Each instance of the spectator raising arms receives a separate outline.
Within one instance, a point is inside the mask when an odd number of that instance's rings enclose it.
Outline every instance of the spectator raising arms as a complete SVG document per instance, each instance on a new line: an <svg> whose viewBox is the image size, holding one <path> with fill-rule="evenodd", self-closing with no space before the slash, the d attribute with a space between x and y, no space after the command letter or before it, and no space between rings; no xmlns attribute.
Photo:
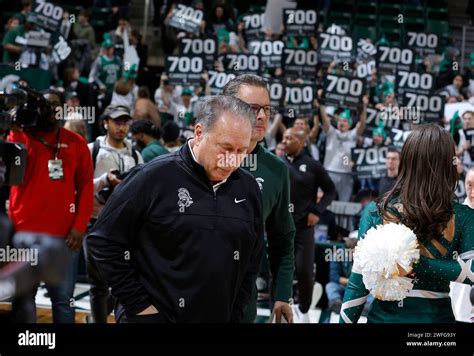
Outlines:
<svg viewBox="0 0 474 356"><path fill-rule="evenodd" d="M352 166L350 165L351 155L351 149L355 147L357 142L357 137L362 135L364 131L367 114L368 96L364 96L362 110L359 121L353 129L349 129L352 125L352 119L349 110L345 110L337 117L337 128L333 127L327 114L325 105L320 106L323 131L326 133L326 150L324 166L335 185L338 192L340 201L350 201L352 196L353 187Z"/></svg>

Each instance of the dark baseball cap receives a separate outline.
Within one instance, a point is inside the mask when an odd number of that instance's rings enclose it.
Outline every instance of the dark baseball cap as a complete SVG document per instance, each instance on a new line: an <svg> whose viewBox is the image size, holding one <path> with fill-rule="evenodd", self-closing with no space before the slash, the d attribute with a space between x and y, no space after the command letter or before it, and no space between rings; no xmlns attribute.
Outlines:
<svg viewBox="0 0 474 356"><path fill-rule="evenodd" d="M117 106L109 105L104 111L104 118L110 118L114 120L123 117L127 117L131 120L132 118L130 114L130 112L128 108L124 106Z"/></svg>

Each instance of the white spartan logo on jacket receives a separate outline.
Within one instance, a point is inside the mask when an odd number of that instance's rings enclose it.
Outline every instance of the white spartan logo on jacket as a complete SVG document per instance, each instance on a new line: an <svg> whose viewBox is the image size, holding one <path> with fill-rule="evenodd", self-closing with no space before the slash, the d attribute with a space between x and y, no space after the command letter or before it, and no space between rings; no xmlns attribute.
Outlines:
<svg viewBox="0 0 474 356"><path fill-rule="evenodd" d="M183 213L185 210L185 208L189 207L193 202L189 192L186 188L179 188L178 191L178 202L179 212Z"/></svg>

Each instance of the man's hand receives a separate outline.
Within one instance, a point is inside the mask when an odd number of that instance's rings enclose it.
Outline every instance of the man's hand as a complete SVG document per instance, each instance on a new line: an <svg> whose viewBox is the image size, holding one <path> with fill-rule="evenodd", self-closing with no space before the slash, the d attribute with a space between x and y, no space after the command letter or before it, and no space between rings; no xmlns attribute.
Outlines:
<svg viewBox="0 0 474 356"><path fill-rule="evenodd" d="M281 301L277 301L276 303L275 301L274 307L275 319L277 324L280 324L282 320L282 315L284 316L288 323L293 323L293 315L291 307L289 304Z"/></svg>
<svg viewBox="0 0 474 356"><path fill-rule="evenodd" d="M385 109L385 105L381 103L379 103L375 105L375 108L378 110L383 110Z"/></svg>
<svg viewBox="0 0 474 356"><path fill-rule="evenodd" d="M319 216L315 214L310 212L308 215L307 222L307 226L313 226L319 222Z"/></svg>
<svg viewBox="0 0 474 356"><path fill-rule="evenodd" d="M122 180L118 179L116 175L113 173L111 172L114 170L112 170L108 173L107 178L110 184L110 186L114 187L122 182Z"/></svg>
<svg viewBox="0 0 474 356"><path fill-rule="evenodd" d="M368 95L364 95L362 100L363 104L364 107L366 108L368 106L369 102L369 97Z"/></svg>
<svg viewBox="0 0 474 356"><path fill-rule="evenodd" d="M152 304L145 309L136 315L144 315L157 314L158 312L158 311Z"/></svg>
<svg viewBox="0 0 474 356"><path fill-rule="evenodd" d="M71 229L71 230L65 240L67 246L71 249L75 251L79 251L81 247L83 238L85 234L75 229Z"/></svg>

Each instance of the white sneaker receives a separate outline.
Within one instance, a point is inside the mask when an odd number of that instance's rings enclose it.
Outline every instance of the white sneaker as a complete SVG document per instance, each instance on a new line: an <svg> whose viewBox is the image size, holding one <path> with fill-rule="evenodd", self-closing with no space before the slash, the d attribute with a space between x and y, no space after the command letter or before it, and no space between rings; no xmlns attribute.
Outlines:
<svg viewBox="0 0 474 356"><path fill-rule="evenodd" d="M294 305L296 306L293 306L293 315L294 323L310 323L310 320L309 313L302 313L298 305Z"/></svg>
<svg viewBox="0 0 474 356"><path fill-rule="evenodd" d="M258 277L256 281L257 290L259 291L263 291L267 289L267 283L264 278Z"/></svg>
<svg viewBox="0 0 474 356"><path fill-rule="evenodd" d="M324 292L323 286L320 283L316 282L315 282L313 287L312 300L310 307L310 311L311 310L315 309L317 304L322 296Z"/></svg>

